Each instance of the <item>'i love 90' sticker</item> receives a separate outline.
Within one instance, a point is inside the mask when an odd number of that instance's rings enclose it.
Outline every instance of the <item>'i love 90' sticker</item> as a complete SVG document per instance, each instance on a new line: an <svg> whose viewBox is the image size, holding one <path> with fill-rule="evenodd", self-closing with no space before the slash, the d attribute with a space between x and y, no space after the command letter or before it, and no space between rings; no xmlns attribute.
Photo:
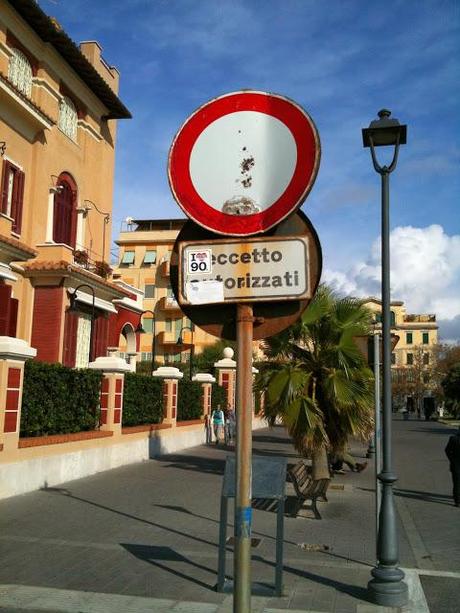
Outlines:
<svg viewBox="0 0 460 613"><path fill-rule="evenodd" d="M197 249L195 250L189 250L187 253L187 270L188 274L207 274L212 273L212 253L211 249Z"/></svg>

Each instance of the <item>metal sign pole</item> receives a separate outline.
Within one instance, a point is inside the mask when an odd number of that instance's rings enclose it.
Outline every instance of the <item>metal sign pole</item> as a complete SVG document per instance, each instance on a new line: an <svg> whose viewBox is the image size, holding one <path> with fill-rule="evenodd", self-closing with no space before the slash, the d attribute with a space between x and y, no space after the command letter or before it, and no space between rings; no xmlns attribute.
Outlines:
<svg viewBox="0 0 460 613"><path fill-rule="evenodd" d="M253 310L251 304L237 304L237 360L236 449L235 530L234 567L234 613L246 613L251 611L251 534L252 464L251 460L252 450L252 350L253 328Z"/></svg>

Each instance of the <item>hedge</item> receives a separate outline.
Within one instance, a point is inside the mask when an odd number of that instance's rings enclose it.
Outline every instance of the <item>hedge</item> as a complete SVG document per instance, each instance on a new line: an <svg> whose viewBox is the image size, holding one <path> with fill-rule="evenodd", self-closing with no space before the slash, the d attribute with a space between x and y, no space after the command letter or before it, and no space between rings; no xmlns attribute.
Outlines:
<svg viewBox="0 0 460 613"><path fill-rule="evenodd" d="M217 409L219 405L222 410L227 410L227 395L225 389L217 383L212 383L212 395L211 402L212 410Z"/></svg>
<svg viewBox="0 0 460 613"><path fill-rule="evenodd" d="M163 418L163 380L156 378L134 373L125 373L124 396L122 423L123 426L130 426L160 423Z"/></svg>
<svg viewBox="0 0 460 613"><path fill-rule="evenodd" d="M82 369L71 369L58 364L51 364L40 362L28 361L25 365L23 396L20 429L20 436L27 437L72 433L83 431L93 430L99 427L100 419L100 410L99 405L102 374L97 371Z"/></svg>
<svg viewBox="0 0 460 613"><path fill-rule="evenodd" d="M179 380L178 393L177 421L183 421L199 419L203 413L203 388L201 383L193 381L189 379Z"/></svg>

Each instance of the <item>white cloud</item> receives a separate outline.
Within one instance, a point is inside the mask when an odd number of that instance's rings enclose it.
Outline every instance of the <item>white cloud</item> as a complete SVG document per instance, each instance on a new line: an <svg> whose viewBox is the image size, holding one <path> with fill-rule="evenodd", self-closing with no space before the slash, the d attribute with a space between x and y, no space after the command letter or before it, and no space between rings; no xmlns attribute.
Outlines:
<svg viewBox="0 0 460 613"><path fill-rule="evenodd" d="M460 235L449 236L440 225L434 224L423 228L408 226L394 228L390 235L391 251L391 291L392 299L405 301L408 312L429 313L436 313L438 320L455 320L460 314ZM380 239L376 239L372 245L368 258L352 267L347 272L326 270L322 278L342 293L352 293L359 296L380 295Z"/></svg>

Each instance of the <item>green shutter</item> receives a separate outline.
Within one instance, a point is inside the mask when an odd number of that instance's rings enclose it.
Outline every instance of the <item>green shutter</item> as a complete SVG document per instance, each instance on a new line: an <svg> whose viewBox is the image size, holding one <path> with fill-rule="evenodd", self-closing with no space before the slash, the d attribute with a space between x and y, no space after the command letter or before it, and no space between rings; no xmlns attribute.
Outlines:
<svg viewBox="0 0 460 613"><path fill-rule="evenodd" d="M123 264L133 264L135 259L135 252L133 251L125 251L121 262Z"/></svg>

